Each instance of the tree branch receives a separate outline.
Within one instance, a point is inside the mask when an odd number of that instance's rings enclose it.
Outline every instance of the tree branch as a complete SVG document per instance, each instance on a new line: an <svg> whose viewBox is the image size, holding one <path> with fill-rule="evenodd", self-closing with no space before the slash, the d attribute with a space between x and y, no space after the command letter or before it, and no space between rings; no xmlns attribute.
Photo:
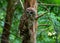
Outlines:
<svg viewBox="0 0 60 43"><path fill-rule="evenodd" d="M49 12L44 12L44 13L38 16L38 18L37 16L35 20L37 20L45 14Z"/></svg>
<svg viewBox="0 0 60 43"><path fill-rule="evenodd" d="M60 7L60 5L56 4L48 4L40 2L38 2L38 5L49 6L51 6Z"/></svg>
<svg viewBox="0 0 60 43"><path fill-rule="evenodd" d="M37 27L42 26L49 26L51 25L45 24L41 24Z"/></svg>
<svg viewBox="0 0 60 43"><path fill-rule="evenodd" d="M23 9L24 9L24 8L22 0L19 0L19 2L20 2Z"/></svg>

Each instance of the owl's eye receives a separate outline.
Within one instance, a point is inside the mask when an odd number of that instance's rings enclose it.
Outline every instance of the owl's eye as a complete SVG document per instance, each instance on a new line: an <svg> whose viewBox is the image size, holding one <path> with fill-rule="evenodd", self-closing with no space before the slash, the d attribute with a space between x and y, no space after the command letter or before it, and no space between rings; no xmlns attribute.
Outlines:
<svg viewBox="0 0 60 43"><path fill-rule="evenodd" d="M30 13L31 14L33 14L32 10Z"/></svg>
<svg viewBox="0 0 60 43"><path fill-rule="evenodd" d="M29 14L29 11L26 11L26 14Z"/></svg>
<svg viewBox="0 0 60 43"><path fill-rule="evenodd" d="M30 12L27 11L26 13L28 14Z"/></svg>

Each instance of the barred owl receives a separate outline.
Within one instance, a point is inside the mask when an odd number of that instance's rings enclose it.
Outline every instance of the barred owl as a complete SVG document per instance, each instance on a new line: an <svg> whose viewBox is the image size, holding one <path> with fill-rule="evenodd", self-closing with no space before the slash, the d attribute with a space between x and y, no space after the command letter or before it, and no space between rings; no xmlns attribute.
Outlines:
<svg viewBox="0 0 60 43"><path fill-rule="evenodd" d="M29 8L26 9L25 14L23 14L21 18L19 27L20 31L20 35L23 36L27 36L28 34L28 38L30 36L29 32L30 31L28 30L33 28L33 22L35 18L36 12L34 8L29 7Z"/></svg>

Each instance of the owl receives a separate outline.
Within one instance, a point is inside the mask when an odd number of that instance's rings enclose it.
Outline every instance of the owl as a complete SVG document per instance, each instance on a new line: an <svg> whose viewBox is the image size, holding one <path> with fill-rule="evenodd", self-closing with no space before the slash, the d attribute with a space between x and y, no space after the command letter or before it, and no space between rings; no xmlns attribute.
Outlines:
<svg viewBox="0 0 60 43"><path fill-rule="evenodd" d="M30 7L26 9L25 13L21 16L20 21L19 30L20 28L20 35L25 37L26 36L30 37L28 36L30 36L29 32L30 34L29 30L32 30L33 26L33 23L35 19L36 14L36 10L33 8Z"/></svg>

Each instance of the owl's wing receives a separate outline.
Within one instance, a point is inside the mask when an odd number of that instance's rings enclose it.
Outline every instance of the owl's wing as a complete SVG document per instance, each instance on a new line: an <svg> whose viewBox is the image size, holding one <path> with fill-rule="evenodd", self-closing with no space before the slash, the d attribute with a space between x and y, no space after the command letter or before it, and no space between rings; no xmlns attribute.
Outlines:
<svg viewBox="0 0 60 43"><path fill-rule="evenodd" d="M19 28L21 37L23 35L24 36L26 32L27 22L28 24L26 15L22 15L20 19L20 21Z"/></svg>

